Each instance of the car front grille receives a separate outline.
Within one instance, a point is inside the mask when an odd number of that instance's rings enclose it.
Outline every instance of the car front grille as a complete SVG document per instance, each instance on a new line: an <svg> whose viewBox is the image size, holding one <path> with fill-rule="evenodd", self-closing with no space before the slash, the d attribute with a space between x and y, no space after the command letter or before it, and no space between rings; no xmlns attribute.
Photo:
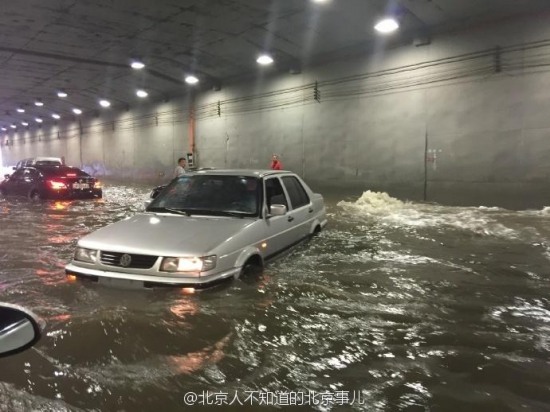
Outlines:
<svg viewBox="0 0 550 412"><path fill-rule="evenodd" d="M100 259L101 263L107 265L112 266L132 268L141 269L148 269L152 267L155 263L157 259L157 256L144 255L134 254L128 254L116 252L110 252L102 251L100 254Z"/></svg>

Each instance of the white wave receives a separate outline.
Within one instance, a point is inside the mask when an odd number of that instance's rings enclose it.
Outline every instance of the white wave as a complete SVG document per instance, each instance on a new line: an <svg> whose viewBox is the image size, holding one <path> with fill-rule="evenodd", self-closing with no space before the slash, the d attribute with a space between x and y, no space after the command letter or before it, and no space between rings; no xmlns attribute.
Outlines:
<svg viewBox="0 0 550 412"><path fill-rule="evenodd" d="M395 198L391 197L386 192L373 192L369 190L364 192L358 200L354 202L341 201L337 203L338 206L357 209L365 213L372 214L384 214L391 210L398 210L405 207L405 203Z"/></svg>
<svg viewBox="0 0 550 412"><path fill-rule="evenodd" d="M373 218L381 224L397 227L449 227L472 232L477 235L487 235L508 238L517 238L518 234L515 230L496 221L493 212L503 212L504 209L483 206L477 207L454 207L401 201L382 192L373 192L369 190L365 192L354 202L341 201L336 204L345 210L358 216Z"/></svg>

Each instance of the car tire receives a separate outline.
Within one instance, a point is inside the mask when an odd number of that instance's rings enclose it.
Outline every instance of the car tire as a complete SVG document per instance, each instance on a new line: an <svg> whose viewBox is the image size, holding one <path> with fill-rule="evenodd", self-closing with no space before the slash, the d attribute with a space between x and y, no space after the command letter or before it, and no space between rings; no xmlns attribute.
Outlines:
<svg viewBox="0 0 550 412"><path fill-rule="evenodd" d="M30 191L28 196L31 201L38 201L42 200L42 197L39 192L35 189L34 189Z"/></svg>
<svg viewBox="0 0 550 412"><path fill-rule="evenodd" d="M253 258L246 261L246 262L242 267L239 273L236 277L238 279L244 280L257 278L263 271L263 267L259 262L258 264L258 259L253 259Z"/></svg>

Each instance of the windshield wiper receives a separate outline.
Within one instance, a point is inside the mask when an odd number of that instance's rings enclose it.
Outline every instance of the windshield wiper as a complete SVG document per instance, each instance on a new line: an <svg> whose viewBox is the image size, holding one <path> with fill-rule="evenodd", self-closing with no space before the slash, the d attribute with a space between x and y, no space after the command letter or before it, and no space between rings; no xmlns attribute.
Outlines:
<svg viewBox="0 0 550 412"><path fill-rule="evenodd" d="M189 209L188 211L194 215L201 215L224 216L228 216L242 218L249 215L248 213L239 212L233 211L218 210L206 209Z"/></svg>
<svg viewBox="0 0 550 412"><path fill-rule="evenodd" d="M146 209L149 212L166 212L173 213L186 216L190 216L190 214L188 211L170 208L162 207L154 207Z"/></svg>

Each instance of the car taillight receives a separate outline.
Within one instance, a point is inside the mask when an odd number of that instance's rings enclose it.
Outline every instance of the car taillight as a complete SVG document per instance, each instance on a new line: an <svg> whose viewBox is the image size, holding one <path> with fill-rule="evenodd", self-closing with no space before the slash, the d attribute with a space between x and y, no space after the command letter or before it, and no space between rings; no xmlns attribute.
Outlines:
<svg viewBox="0 0 550 412"><path fill-rule="evenodd" d="M102 184L99 180L95 180L93 184L93 187L96 188L102 188Z"/></svg>
<svg viewBox="0 0 550 412"><path fill-rule="evenodd" d="M53 180L48 180L47 182L50 187L55 190L67 189L67 187L65 183Z"/></svg>

